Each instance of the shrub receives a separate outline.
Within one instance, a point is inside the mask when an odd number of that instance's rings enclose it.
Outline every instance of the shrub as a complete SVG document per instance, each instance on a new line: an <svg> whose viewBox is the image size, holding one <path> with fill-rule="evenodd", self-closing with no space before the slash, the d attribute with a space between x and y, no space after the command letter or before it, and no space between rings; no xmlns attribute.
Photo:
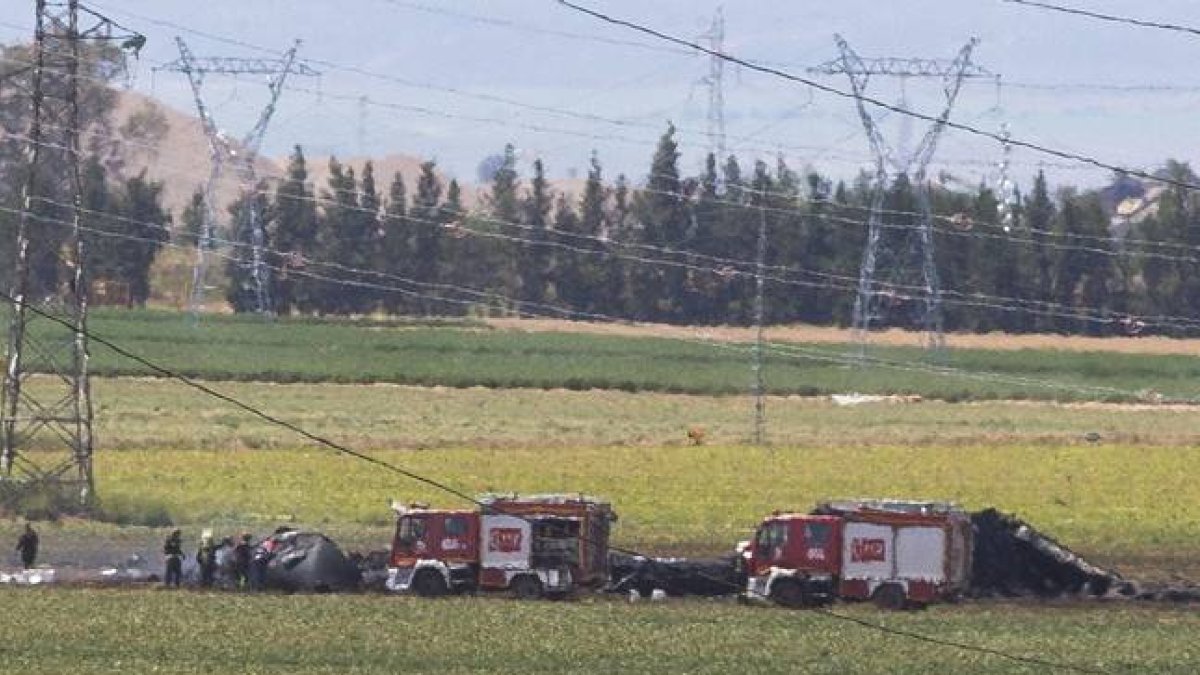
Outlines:
<svg viewBox="0 0 1200 675"><path fill-rule="evenodd" d="M122 525L131 525L155 527L164 527L174 525L173 520L166 505L158 501L118 496L105 498L99 501L94 511L94 515L97 520Z"/></svg>

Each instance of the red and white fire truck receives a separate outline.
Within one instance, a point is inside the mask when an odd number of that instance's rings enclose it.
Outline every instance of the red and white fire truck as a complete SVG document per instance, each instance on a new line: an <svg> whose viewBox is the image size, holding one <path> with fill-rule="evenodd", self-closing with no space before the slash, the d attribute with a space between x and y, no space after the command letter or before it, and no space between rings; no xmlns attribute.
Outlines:
<svg viewBox="0 0 1200 675"><path fill-rule="evenodd" d="M812 513L775 513L761 521L753 540L741 545L747 576L747 598L768 598L782 605L797 607L816 606L838 599L871 600L883 608L899 609L957 597L968 587L972 562L972 526L967 512L951 503L860 499L821 503Z"/></svg>
<svg viewBox="0 0 1200 675"><path fill-rule="evenodd" d="M562 597L580 586L597 585L607 581L609 532L616 517L609 503L581 495L551 495L513 496L481 496L479 510L434 510L418 504L408 507L392 505L399 515L390 556L387 589L425 596L480 590L507 590L519 598Z"/></svg>

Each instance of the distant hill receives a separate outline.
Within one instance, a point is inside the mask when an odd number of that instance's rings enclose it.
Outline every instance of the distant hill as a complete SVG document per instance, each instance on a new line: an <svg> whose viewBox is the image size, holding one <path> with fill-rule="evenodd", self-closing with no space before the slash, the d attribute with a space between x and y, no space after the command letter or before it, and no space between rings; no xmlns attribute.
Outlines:
<svg viewBox="0 0 1200 675"><path fill-rule="evenodd" d="M164 182L164 200L177 222L195 190L203 187L208 179L210 168L209 146L199 119L195 115L176 110L135 92L120 91L114 117L114 129L143 126L146 119L162 121L161 133L143 141L129 141L118 138L115 144L128 173L135 174L145 168L150 179ZM414 194L423 159L410 155L390 154L379 157L350 156L337 158L342 164L353 168L357 177L361 177L362 168L368 159L374 162L378 190L385 196L395 173L399 171L404 178L409 198ZM239 185L231 165L227 165L216 191L221 216L238 195ZM329 155L306 156L312 184L318 195L328 180ZM261 157L255 163L261 178L278 179L283 176L288 159ZM575 202L582 193L584 181L580 179L551 180L551 191L564 191ZM474 208L481 204L481 197L488 187L469 183L461 183L465 207ZM522 185L528 188L528 177L522 177ZM441 175L444 184L449 183L449 177Z"/></svg>
<svg viewBox="0 0 1200 675"><path fill-rule="evenodd" d="M114 114L114 129L121 130L139 117L158 116L165 124L165 134L143 142L118 140L116 144L130 175L146 168L148 177L164 183L164 202L175 216L176 222L196 189L202 189L208 179L211 165L209 146L198 118L163 105L155 100L134 92L121 91ZM217 186L216 195L222 210L235 200L239 191L239 185L232 166L228 166ZM264 177L276 177L282 174L279 164L267 158L260 158L256 163L257 172Z"/></svg>

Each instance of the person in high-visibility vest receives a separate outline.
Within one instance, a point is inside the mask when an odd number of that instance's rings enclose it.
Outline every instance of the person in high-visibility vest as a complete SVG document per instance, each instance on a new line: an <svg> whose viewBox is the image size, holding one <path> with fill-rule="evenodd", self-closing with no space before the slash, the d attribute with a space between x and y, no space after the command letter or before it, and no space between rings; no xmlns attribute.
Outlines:
<svg viewBox="0 0 1200 675"><path fill-rule="evenodd" d="M198 566L200 578L200 583L202 587L211 587L214 581L216 568L216 549L213 542L213 537L211 531L205 530L202 535L201 540L196 556L196 561Z"/></svg>

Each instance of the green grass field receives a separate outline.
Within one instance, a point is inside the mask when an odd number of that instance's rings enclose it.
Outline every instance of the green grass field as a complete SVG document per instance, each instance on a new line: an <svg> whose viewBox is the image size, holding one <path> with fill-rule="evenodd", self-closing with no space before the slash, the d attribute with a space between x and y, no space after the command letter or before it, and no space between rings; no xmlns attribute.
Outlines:
<svg viewBox="0 0 1200 675"><path fill-rule="evenodd" d="M23 590L0 590L6 613L3 661L8 672L89 674L125 672L198 673L730 673L1040 673L1054 668L890 636L824 614L739 606L726 602L678 602L655 606L611 601L536 603L473 599L423 601L381 596L254 596L161 591ZM1200 655L1194 647L1200 619L1193 610L1128 606L1042 607L987 603L968 607L942 607L912 614L883 614L865 607L838 608L846 616L1023 656L1106 672L1193 673L1200 665Z"/></svg>
<svg viewBox="0 0 1200 675"><path fill-rule="evenodd" d="M878 403L842 408L823 398L774 395L767 399L768 447L748 446L753 420L745 354L672 340L548 334L379 322L361 325L212 318L210 327L190 328L179 314L97 315L96 330L185 372L221 380L214 387L316 433L472 494L494 490L587 492L611 499L620 515L615 542L661 554L725 553L773 508L806 509L821 498L851 496L921 497L1014 512L1093 561L1145 579L1200 578L1200 485L1191 478L1200 459L1195 407L989 400L1048 396L1046 387L990 379L957 379L901 370L863 372L798 360L769 361L768 380L777 392L900 391L973 402ZM609 600L527 604L474 598L437 602L378 596L249 596L135 589L0 588L6 638L0 660L12 672L371 672L1041 672L1043 667L887 635L819 614L696 601L633 605ZM95 378L98 495L111 516L134 523L168 518L194 539L202 528L264 532L280 522L327 531L350 549L386 547L392 497L458 507L462 503L408 479L320 447L174 383L158 378ZM954 641L1110 672L1194 672L1200 667L1195 610L1116 603L984 603L936 607L921 613L881 614L867 607L838 607L852 617ZM1025 378L1071 383L1064 398L1122 398L1098 387L1192 397L1200 390L1196 358L1101 354L972 351L951 353L953 364ZM113 563L129 551L155 552L163 528L68 520L41 524L44 560L61 565L100 547L95 559ZM96 348L99 372L141 372ZM14 539L19 520L0 522L0 544ZM435 388L335 382L436 382ZM691 445L687 430L704 429L704 444ZM295 385L241 381L275 378ZM50 383L35 377L31 392Z"/></svg>
<svg viewBox="0 0 1200 675"><path fill-rule="evenodd" d="M216 382L213 387L322 435L363 448L414 449L441 447L581 446L658 446L688 444L687 429L704 428L706 444L731 445L744 443L753 437L754 401L750 396L703 396L592 390L587 391L318 384ZM1184 446L1196 443L1196 408L1164 406L1062 405L1027 402L991 401L957 404L929 400L918 403L879 403L842 407L823 397L770 397L766 399L767 438L774 446L870 446L884 444L977 446L1004 443L1059 446L1085 443L1086 434L1099 433L1104 444ZM227 404L174 381L145 378L93 378L98 441L103 449L248 449L295 446L296 434L234 409ZM33 380L30 391L49 393L47 381Z"/></svg>
<svg viewBox="0 0 1200 675"><path fill-rule="evenodd" d="M371 456L419 474L434 477L469 494L497 491L540 492L583 492L611 498L622 518L615 528L618 542L657 551L727 551L772 509L808 509L819 499L852 496L887 496L955 500L972 509L993 506L1021 515L1082 553L1111 561L1166 557L1186 562L1200 554L1200 522L1191 506L1200 500L1200 487L1190 476L1200 457L1197 448L996 446L984 448L878 446L858 448L791 447L766 450L742 446L671 447L479 448L370 452ZM461 501L403 477L323 449L220 451L141 450L103 454L96 461L103 499L127 512L162 505L176 522L197 526L217 524L229 529L248 521L265 526L281 516L306 525L336 529L341 524L388 526L392 498L461 507Z"/></svg>
<svg viewBox="0 0 1200 675"><path fill-rule="evenodd" d="M382 382L459 387L606 389L726 395L747 392L751 384L750 345L660 338L530 332L489 329L472 322L364 321L301 319L264 320L253 317L205 316L197 325L185 314L170 311L97 311L90 322L94 333L180 373L209 379L290 382ZM1029 399L1130 401L1151 395L1183 400L1200 400L1200 362L1189 356L1037 351L947 350L942 360L932 363L928 354L917 348L877 347L862 365L847 366L848 345L776 344L766 355L766 380L769 390L780 395L843 392L916 394L950 400L987 399ZM99 375L144 375L150 371L95 342L91 367ZM44 320L33 324L43 332L51 325Z"/></svg>
<svg viewBox="0 0 1200 675"><path fill-rule="evenodd" d="M224 382L216 387L315 432L409 470L443 480L469 494L494 491L584 491L612 499L622 515L617 541L662 552L725 552L772 508L806 509L821 498L867 495L957 500L971 508L994 506L1020 515L1085 554L1135 570L1200 569L1200 524L1189 505L1200 501L1200 486L1189 478L1200 457L1194 434L1195 412L1185 408L1061 405L1014 402L874 404L842 408L820 398L772 397L767 404L769 448L744 445L752 429L752 400L747 397L709 397L643 393L470 389ZM129 522L156 522L164 516L187 526L266 527L279 518L354 535L356 546L383 545L391 498L455 505L454 500L404 478L304 441L295 435L168 380L96 378L98 494L112 513ZM705 444L694 447L685 436L690 427L705 428Z"/></svg>

